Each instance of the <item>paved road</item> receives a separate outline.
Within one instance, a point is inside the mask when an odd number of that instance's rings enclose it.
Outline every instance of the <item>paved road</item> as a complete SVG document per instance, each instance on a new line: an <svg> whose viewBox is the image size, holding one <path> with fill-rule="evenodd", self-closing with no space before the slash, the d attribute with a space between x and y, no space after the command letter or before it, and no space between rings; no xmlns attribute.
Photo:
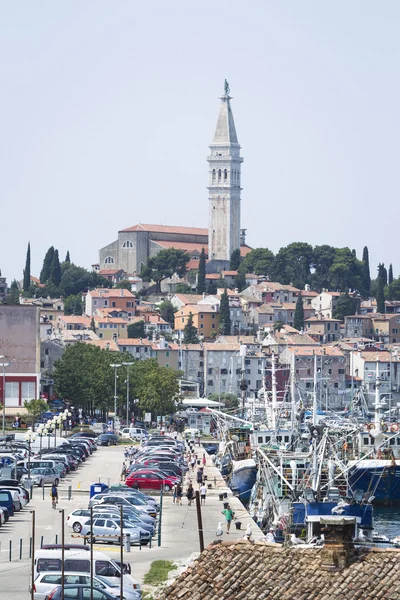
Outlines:
<svg viewBox="0 0 400 600"><path fill-rule="evenodd" d="M32 502L7 525L0 529L0 600L25 600L29 598L28 592L30 571L29 550L29 539L31 535L31 519L30 508L36 510L36 535L38 548L42 535L44 543L54 543L56 536L60 543L61 537L61 516L59 512L52 509L48 487L43 501L42 490L35 488ZM141 549L133 547L126 560L131 563L133 576L142 582L145 574L149 569L152 561L160 559L175 560L186 558L199 551L199 540L196 509L194 505L188 507L185 496L182 506L173 505L171 496L165 496L163 503L161 548L156 545ZM80 470L72 475L60 485L60 496L59 509L65 509L65 517L76 508L86 508L88 504L90 484L100 481L118 483L123 459L123 447L112 447L98 449ZM248 523L252 526L254 539L262 539L262 533L254 523L239 501L227 488L219 472L208 458L205 472L213 486L208 495L206 503L202 510L205 547L215 539L215 532L219 522L224 520L221 511L224 507L219 499L219 492L227 492L229 501L237 516L242 522L242 531L231 530L229 536L224 533L224 539L237 539L243 536ZM112 555L120 551L116 545L96 545L95 547ZM13 561L8 563L9 539L13 542ZM71 537L72 529L65 527L66 541L80 541ZM24 560L19 560L19 540L23 539L23 552ZM72 500L67 500L67 488L72 485Z"/></svg>

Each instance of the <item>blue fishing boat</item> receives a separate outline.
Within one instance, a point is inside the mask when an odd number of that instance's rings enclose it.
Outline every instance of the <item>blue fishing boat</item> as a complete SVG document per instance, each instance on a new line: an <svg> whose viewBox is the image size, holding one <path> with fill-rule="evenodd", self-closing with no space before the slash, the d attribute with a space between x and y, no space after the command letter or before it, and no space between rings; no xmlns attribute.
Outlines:
<svg viewBox="0 0 400 600"><path fill-rule="evenodd" d="M257 473L257 465L253 458L238 461L234 461L232 465L232 476L230 482L230 487L235 495L238 496L241 501L244 505L247 505L250 499L252 489L256 481Z"/></svg>

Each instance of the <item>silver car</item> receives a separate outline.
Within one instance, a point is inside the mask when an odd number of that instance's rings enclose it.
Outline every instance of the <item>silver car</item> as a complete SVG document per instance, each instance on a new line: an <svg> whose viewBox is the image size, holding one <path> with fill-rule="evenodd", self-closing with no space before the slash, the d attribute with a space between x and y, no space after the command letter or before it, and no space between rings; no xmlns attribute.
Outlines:
<svg viewBox="0 0 400 600"><path fill-rule="evenodd" d="M88 542L95 543L99 540L106 541L110 543L120 543L121 528L117 520L109 518L93 518L93 523L92 525L90 519L82 525L81 534L84 538L88 538ZM131 525L129 527L127 521L124 525L123 529L125 533L130 533L131 543L138 543L141 538L150 537L148 532L144 532L138 527Z"/></svg>
<svg viewBox="0 0 400 600"><path fill-rule="evenodd" d="M40 572L34 582L34 600L44 600L51 591L61 583L62 572ZM93 585L94 589L101 589L118 598L120 597L120 584L111 582L103 576L93 575ZM90 586L90 576L83 573L75 572L64 574L64 582L67 584L82 584ZM125 600L140 600L141 596L140 591L134 591L128 585L124 585L124 590L123 595Z"/></svg>
<svg viewBox="0 0 400 600"><path fill-rule="evenodd" d="M38 485L36 486L42 487L47 484L50 485L58 485L60 477L59 473L55 469L49 468L42 467L38 468L35 468L30 471L30 477L33 482L33 485ZM28 479L28 475L24 475L23 480Z"/></svg>

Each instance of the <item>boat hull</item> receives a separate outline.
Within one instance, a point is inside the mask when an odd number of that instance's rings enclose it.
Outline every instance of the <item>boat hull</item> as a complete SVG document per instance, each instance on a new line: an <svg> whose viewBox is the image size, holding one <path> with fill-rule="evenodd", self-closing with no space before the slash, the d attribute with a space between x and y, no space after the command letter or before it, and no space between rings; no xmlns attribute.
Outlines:
<svg viewBox="0 0 400 600"><path fill-rule="evenodd" d="M237 495L243 504L247 505L250 500L251 494L252 489L256 481L257 475L257 466L252 466L242 467L233 471L230 486L235 495Z"/></svg>
<svg viewBox="0 0 400 600"><path fill-rule="evenodd" d="M363 461L362 463L350 469L349 474L349 485L352 490L361 489L366 493L370 493L374 497L373 504L378 505L389 506L400 505L400 465L395 465L390 461L368 461L372 464L365 464L367 461Z"/></svg>

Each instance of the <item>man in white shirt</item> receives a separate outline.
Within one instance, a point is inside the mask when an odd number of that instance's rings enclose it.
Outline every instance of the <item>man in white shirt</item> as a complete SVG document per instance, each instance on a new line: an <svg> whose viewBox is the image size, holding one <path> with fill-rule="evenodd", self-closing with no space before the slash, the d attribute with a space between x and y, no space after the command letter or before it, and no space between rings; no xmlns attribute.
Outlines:
<svg viewBox="0 0 400 600"><path fill-rule="evenodd" d="M265 537L265 541L275 543L274 529L271 527Z"/></svg>
<svg viewBox="0 0 400 600"><path fill-rule="evenodd" d="M207 489L206 485L203 483L200 487L200 494L201 504L205 504L206 499Z"/></svg>

